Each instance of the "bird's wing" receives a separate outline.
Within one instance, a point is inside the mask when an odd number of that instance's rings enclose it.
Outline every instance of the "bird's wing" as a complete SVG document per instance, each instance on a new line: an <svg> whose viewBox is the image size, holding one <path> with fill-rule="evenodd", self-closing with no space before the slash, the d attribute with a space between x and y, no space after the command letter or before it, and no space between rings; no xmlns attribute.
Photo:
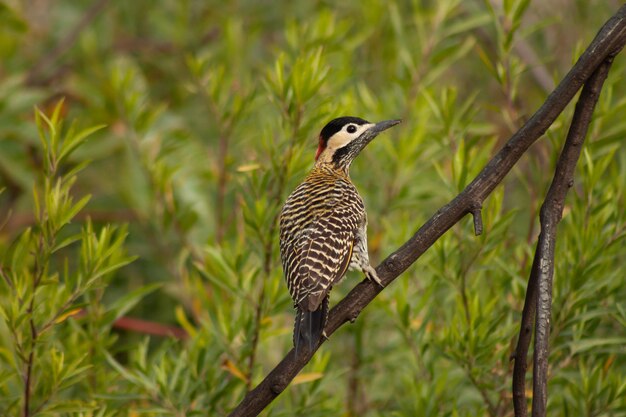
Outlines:
<svg viewBox="0 0 626 417"><path fill-rule="evenodd" d="M343 191L339 188L327 194L324 209L318 209L308 222L304 222L297 227L286 228L281 223L281 253L283 260L283 265L290 292L297 306L309 311L315 311L319 306L334 284L342 278L349 265L357 230L364 212L361 201L351 201L343 196ZM288 229L292 230L290 237L285 233ZM294 233L293 229L298 230Z"/></svg>
<svg viewBox="0 0 626 417"><path fill-rule="evenodd" d="M355 236L355 232L348 227L340 226L333 232L331 224L335 216L319 219L310 230L310 237L308 238L301 256L298 271L298 278L301 282L301 289L296 300L298 305L307 310L312 311L316 310L331 288L333 284L341 279L345 273L350 261Z"/></svg>

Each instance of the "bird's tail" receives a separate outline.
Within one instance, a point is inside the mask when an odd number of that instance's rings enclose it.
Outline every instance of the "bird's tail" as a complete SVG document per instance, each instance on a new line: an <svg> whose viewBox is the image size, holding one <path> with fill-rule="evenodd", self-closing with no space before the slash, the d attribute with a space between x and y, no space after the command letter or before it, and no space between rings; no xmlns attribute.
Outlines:
<svg viewBox="0 0 626 417"><path fill-rule="evenodd" d="M294 337L293 336L296 356L299 350L303 346L307 346L310 352L315 347L322 336L323 332L328 316L328 297L325 297L318 309L314 311L307 311L298 306L295 320Z"/></svg>

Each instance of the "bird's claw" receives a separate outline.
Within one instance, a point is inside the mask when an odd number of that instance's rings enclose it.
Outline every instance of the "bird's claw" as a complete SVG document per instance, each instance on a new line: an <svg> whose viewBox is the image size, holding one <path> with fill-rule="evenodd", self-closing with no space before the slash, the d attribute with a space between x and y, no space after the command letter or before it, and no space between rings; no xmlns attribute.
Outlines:
<svg viewBox="0 0 626 417"><path fill-rule="evenodd" d="M369 266L369 267L365 272L368 279L378 284L379 286L384 288L384 284L383 284L381 279L378 276L375 269L373 267Z"/></svg>

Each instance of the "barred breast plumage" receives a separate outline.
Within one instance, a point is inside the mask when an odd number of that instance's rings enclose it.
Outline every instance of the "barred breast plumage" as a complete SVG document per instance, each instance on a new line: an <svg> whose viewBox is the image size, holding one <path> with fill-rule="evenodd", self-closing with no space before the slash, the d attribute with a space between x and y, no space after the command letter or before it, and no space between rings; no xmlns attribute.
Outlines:
<svg viewBox="0 0 626 417"><path fill-rule="evenodd" d="M349 264L358 227L365 223L365 210L363 202L356 189L346 176L332 169L323 167L314 169L301 185L297 187L287 200L280 217L281 241L281 254L287 285L296 305L311 311L318 308L332 286L344 275Z"/></svg>

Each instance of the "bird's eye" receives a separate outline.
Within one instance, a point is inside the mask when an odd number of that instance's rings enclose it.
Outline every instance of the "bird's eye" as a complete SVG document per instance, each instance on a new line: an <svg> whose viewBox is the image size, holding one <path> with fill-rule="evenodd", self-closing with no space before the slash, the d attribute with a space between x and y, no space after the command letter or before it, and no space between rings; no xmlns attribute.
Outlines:
<svg viewBox="0 0 626 417"><path fill-rule="evenodd" d="M348 133L355 133L357 131L357 127L355 125L351 124L349 125L348 125L346 129Z"/></svg>

